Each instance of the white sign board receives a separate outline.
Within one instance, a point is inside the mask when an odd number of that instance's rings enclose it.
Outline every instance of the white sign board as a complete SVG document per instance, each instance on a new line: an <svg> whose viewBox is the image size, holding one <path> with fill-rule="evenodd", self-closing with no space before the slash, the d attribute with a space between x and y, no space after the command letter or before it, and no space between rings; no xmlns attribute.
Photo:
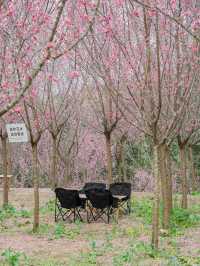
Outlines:
<svg viewBox="0 0 200 266"><path fill-rule="evenodd" d="M6 127L7 132L8 136L8 139L10 143L17 143L24 142L28 142L28 136L26 127L24 123L18 123L16 124L7 124Z"/></svg>

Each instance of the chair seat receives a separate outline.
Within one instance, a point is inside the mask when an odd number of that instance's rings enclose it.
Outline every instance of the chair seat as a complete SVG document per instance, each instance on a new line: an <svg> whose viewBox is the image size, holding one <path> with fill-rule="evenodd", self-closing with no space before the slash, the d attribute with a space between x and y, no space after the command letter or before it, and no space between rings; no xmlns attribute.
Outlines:
<svg viewBox="0 0 200 266"><path fill-rule="evenodd" d="M105 223L106 221L109 223L112 205L112 196L109 190L93 189L91 189L86 191L86 194L89 201L87 211L87 222L96 221L99 219L103 220Z"/></svg>
<svg viewBox="0 0 200 266"><path fill-rule="evenodd" d="M78 190L67 189L61 188L56 188L55 191L56 196L55 207L55 221L57 222L60 217L64 221L68 220L72 221L71 220L75 221L77 219L83 220L80 214L80 210L83 206L83 202L79 197L79 195Z"/></svg>
<svg viewBox="0 0 200 266"><path fill-rule="evenodd" d="M118 197L120 198L113 197L113 207L115 208L119 208L119 207L123 208L126 213L130 213L131 211L131 206L130 202L131 196L131 183L123 182L118 182L116 183L112 183L110 186L110 190L112 194L113 195L117 195L126 196L123 198ZM127 206L124 205L127 203Z"/></svg>

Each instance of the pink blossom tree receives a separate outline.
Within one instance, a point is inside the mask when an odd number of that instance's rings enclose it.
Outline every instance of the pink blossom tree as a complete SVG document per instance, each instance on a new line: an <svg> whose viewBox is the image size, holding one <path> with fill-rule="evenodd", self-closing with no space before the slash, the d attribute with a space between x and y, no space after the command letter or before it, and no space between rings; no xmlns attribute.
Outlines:
<svg viewBox="0 0 200 266"><path fill-rule="evenodd" d="M112 93L113 87L117 91L121 85L121 70L120 51L117 43L114 42L111 37L109 32L109 28L107 25L110 17L106 9L104 11L103 5L99 7L102 13L103 11L103 15L99 17L91 32L84 40L77 51L77 61L84 77L85 85L85 89L87 92L86 100L90 103L91 111L90 123L95 130L101 134L103 134L105 139L105 145L107 160L107 178L109 183L113 183L113 175L112 170L113 166L112 153L112 136L119 122L122 118L119 108L118 95Z"/></svg>
<svg viewBox="0 0 200 266"><path fill-rule="evenodd" d="M76 117L77 117L78 106L80 106L80 100L81 89L79 85L77 73L76 71L70 71L70 59L66 60L59 60L53 63L51 71L50 70L48 74L49 78L46 83L48 99L47 104L46 118L48 125L48 130L52 138L51 175L50 173L52 187L56 187L58 184L58 154L66 166L67 162L67 155L63 148L61 154L59 150L59 146L65 146L64 143L67 142L67 136L71 134L65 135L66 139L63 138L63 133L65 129L69 124L73 125L73 121L77 121Z"/></svg>
<svg viewBox="0 0 200 266"><path fill-rule="evenodd" d="M31 148L32 158L32 176L34 191L34 214L33 227L33 231L37 231L39 224L39 185L40 179L39 181L38 154L38 145L40 140L43 133L47 129L47 124L45 120L46 104L47 99L48 98L44 97L46 90L41 88L43 83L42 79L40 84L37 80L37 84L33 84L31 90L29 90L29 94L25 97L22 103L22 109L20 113L21 118L24 122L29 133L29 139ZM33 86L38 85L37 88Z"/></svg>
<svg viewBox="0 0 200 266"><path fill-rule="evenodd" d="M8 135L6 129L6 121L12 122L15 121L18 115L18 113L20 110L19 106L13 109L13 110L8 112L5 117L1 117L0 130L0 136L2 147L1 151L2 157L2 162L3 168L2 166L3 182L3 206L6 206L9 202L9 182L11 185L11 181L9 177L10 176L12 175L11 168L11 146L9 142L8 141Z"/></svg>
<svg viewBox="0 0 200 266"><path fill-rule="evenodd" d="M77 169L76 171L79 176L82 174L84 181L98 180L99 178L102 182L103 177L102 175L106 165L106 156L104 146L102 143L104 139L103 135L101 134L96 133L93 128L92 128L86 124L86 127L81 129L80 131L81 131L79 135L79 142L78 153L75 162L75 166Z"/></svg>
<svg viewBox="0 0 200 266"><path fill-rule="evenodd" d="M126 93L122 93L121 101L122 105L127 112L132 115L132 121L135 125L152 138L154 146L154 163L155 191L153 217L152 244L156 249L158 246L159 224L160 188L160 183L162 180L162 193L164 205L163 220L163 226L168 227L169 223L171 201L168 197L171 188L171 181L164 169L167 161L165 154L166 144L172 139L177 136L177 131L181 126L185 116L185 112L196 83L199 69L198 61L195 57L191 49L192 42L184 30L178 28L180 40L173 36L176 34L178 26L159 14L158 10L150 9L143 7L127 5L122 2L118 7L122 12L111 9L112 16L108 24L113 39L118 42L119 46L124 56L123 60L124 72L124 87L128 89L129 98ZM184 53L178 55L177 44L181 46ZM167 8L165 1L162 1L162 7L165 11ZM171 16L177 16L178 8L176 12L171 12ZM177 69L178 66L182 66L179 72ZM128 16L123 16L125 11ZM181 87L178 83L181 82ZM168 191L164 188L168 188Z"/></svg>
<svg viewBox="0 0 200 266"><path fill-rule="evenodd" d="M0 133L1 143L2 164L3 182L3 206L5 206L7 205L9 201L8 196L9 185L8 172L8 157L7 140L7 134L5 126L5 121L3 120L1 124L1 129Z"/></svg>
<svg viewBox="0 0 200 266"><path fill-rule="evenodd" d="M0 72L1 100L0 117L15 106L31 86L34 80L42 70L44 66L53 58L56 59L68 53L86 36L94 21L98 7L98 1L95 5L89 1L83 1L77 0L76 6L73 1L68 1L64 0L60 1L37 0L32 3L25 1L15 1L2 1L0 11L1 23L0 40L0 55L1 57Z"/></svg>

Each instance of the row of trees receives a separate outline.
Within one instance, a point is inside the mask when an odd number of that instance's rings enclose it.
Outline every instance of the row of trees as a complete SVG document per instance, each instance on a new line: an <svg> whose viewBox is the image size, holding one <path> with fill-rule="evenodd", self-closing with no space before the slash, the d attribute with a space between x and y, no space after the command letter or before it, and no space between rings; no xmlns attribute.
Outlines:
<svg viewBox="0 0 200 266"><path fill-rule="evenodd" d="M187 209L187 193L188 195L186 153L188 148L199 142L199 58L200 54L199 31L199 17L200 9L197 1L178 0L157 2L153 1L120 0L100 1L95 2L83 0L71 1L47 1L43 0L36 6L25 1L1 3L2 30L1 35L1 101L0 117L3 123L21 119L25 122L30 134L35 203L34 222L34 231L39 227L39 216L38 144L43 133L48 129L52 142L52 160L51 179L56 187L58 156L62 160L67 176L72 156L77 156L80 148L76 141L82 136L87 135L87 128L92 128L95 134L99 134L105 139L105 148L108 184L113 181L112 164L112 144L116 134L122 144L129 137L134 135L147 136L151 139L152 143L155 186L152 239L152 245L157 249L159 236L159 217L160 201L163 201L163 228L169 228L172 205L172 183L170 149L172 142L177 138L180 153L182 192L181 206ZM4 158L4 204L8 202L8 187L6 163ZM2 132L2 139L6 138ZM5 143L2 147L6 150Z"/></svg>

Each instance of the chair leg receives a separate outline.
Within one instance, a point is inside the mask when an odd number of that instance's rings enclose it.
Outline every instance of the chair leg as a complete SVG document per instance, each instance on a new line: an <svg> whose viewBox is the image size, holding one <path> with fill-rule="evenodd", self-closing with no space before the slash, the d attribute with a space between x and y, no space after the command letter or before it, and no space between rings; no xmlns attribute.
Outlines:
<svg viewBox="0 0 200 266"><path fill-rule="evenodd" d="M76 217L76 209L74 207L73 212L73 220L75 223Z"/></svg>
<svg viewBox="0 0 200 266"><path fill-rule="evenodd" d="M89 212L88 208L86 212L87 216L87 222L90 223Z"/></svg>
<svg viewBox="0 0 200 266"><path fill-rule="evenodd" d="M108 208L107 213L108 223L109 225L110 217L110 208Z"/></svg>
<svg viewBox="0 0 200 266"><path fill-rule="evenodd" d="M59 211L63 221L65 221L65 214L61 206L59 209Z"/></svg>
<svg viewBox="0 0 200 266"><path fill-rule="evenodd" d="M132 213L131 212L131 203L130 198L127 202L127 206L128 214Z"/></svg>
<svg viewBox="0 0 200 266"><path fill-rule="evenodd" d="M91 222L92 220L95 221L96 220L96 216L93 212L95 211L95 208L91 207L93 206L88 205L88 208L90 212L90 218L88 219L93 218L89 221Z"/></svg>
<svg viewBox="0 0 200 266"><path fill-rule="evenodd" d="M80 213L80 209L76 208L77 219L78 217L82 223L83 221L83 220Z"/></svg>

